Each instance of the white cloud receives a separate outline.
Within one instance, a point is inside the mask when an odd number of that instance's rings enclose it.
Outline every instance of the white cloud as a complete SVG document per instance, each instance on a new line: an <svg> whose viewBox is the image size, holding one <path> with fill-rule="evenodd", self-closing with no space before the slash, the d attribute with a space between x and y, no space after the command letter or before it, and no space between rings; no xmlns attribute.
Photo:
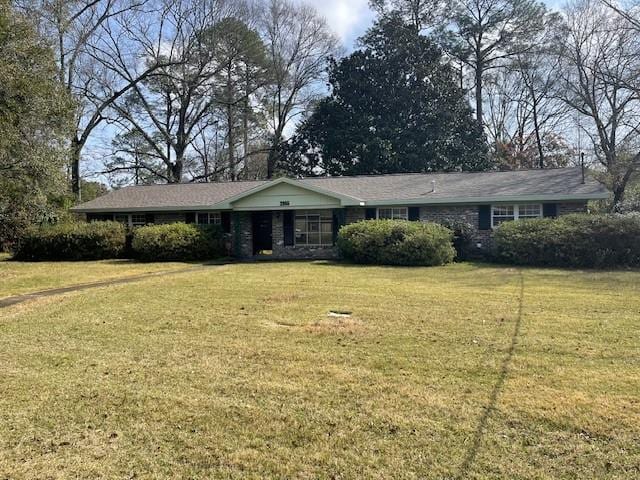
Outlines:
<svg viewBox="0 0 640 480"><path fill-rule="evenodd" d="M351 47L354 40L363 33L371 24L373 20L373 14L369 8L368 4L368 0L306 0L307 3L315 7L319 13L325 17L330 27L341 39L347 48Z"/></svg>

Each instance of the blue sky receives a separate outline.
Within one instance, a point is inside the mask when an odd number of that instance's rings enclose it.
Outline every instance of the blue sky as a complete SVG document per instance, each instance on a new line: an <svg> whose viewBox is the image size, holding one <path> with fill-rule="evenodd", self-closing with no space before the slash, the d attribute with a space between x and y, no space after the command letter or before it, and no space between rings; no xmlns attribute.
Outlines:
<svg viewBox="0 0 640 480"><path fill-rule="evenodd" d="M374 19L374 15L369 8L368 4L368 0L302 0L316 8L320 14L326 18L331 29L339 36L347 50L352 50L354 46L354 41L365 32L367 28L371 25ZM557 8L566 0L546 0L545 2L549 8Z"/></svg>

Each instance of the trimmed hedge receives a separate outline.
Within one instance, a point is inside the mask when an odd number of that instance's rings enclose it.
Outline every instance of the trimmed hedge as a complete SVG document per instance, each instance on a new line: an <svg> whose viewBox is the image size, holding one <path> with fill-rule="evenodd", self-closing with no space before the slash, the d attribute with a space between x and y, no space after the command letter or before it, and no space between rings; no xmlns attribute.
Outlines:
<svg viewBox="0 0 640 480"><path fill-rule="evenodd" d="M342 255L346 259L357 263L393 265L419 265L423 266L442 265L452 262L456 254L453 244L453 232L440 224L393 220L366 220L343 226L338 234L337 245Z"/></svg>
<svg viewBox="0 0 640 480"><path fill-rule="evenodd" d="M13 257L20 260L38 261L43 260L68 260L72 261L89 260L111 259L120 257L125 250L125 228L120 222L107 222L77 223L65 223L50 225L29 229L18 242Z"/></svg>
<svg viewBox="0 0 640 480"><path fill-rule="evenodd" d="M225 255L224 237L222 229L217 226L202 226L193 224L177 223L158 225L150 225L137 228L133 231L132 248L134 257L143 261L180 261L214 259Z"/></svg>
<svg viewBox="0 0 640 480"><path fill-rule="evenodd" d="M494 256L497 261L523 265L569 267L603 268L616 267L640 267L640 215L635 214L625 215L598 215L574 214L552 219L536 219L503 223L494 234Z"/></svg>

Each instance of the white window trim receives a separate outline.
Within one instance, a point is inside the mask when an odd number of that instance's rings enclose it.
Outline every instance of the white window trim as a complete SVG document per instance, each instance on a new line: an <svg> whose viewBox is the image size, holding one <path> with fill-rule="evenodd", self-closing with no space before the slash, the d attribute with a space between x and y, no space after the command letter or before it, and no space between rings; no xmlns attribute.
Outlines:
<svg viewBox="0 0 640 480"><path fill-rule="evenodd" d="M294 212L294 219L293 217L294 225L294 247L299 247L303 248L305 247L314 248L325 247L329 247L333 246L333 230L334 226L332 217L330 222L324 222L326 223L330 223L332 229L331 234L332 238L331 242L327 243L322 243L322 235L323 237L322 228L322 213L315 213L313 210L309 211L304 210L305 213L298 213L298 211ZM298 243L297 237L296 220L300 217L305 217L308 219L309 216L320 216L318 235L319 234L320 243L315 244L307 243ZM299 232L305 234L306 234L308 239L309 233L317 233L315 232L309 232L307 223L307 230L304 232Z"/></svg>
<svg viewBox="0 0 640 480"><path fill-rule="evenodd" d="M210 212L196 212L196 216L195 221L196 224L200 224L199 221L199 216L202 215L206 215L210 218L208 218L208 223L204 225L221 225L222 223L222 219L221 212L219 211L212 211ZM217 224L216 222L212 223L210 222L211 218L211 215L217 215L218 220Z"/></svg>
<svg viewBox="0 0 640 480"><path fill-rule="evenodd" d="M133 220L133 216L136 215L142 215L146 216L146 214L144 213L115 213L117 214L113 214L112 219L114 221L119 221L115 218L121 216L126 216L128 220L124 223L127 227L142 226L147 224L145 218L145 222L141 224L139 223L134 225Z"/></svg>
<svg viewBox="0 0 640 480"><path fill-rule="evenodd" d="M398 218L404 220L408 220L409 218L408 211L408 207L379 207L377 208L376 209L376 219L380 219L380 210L383 209L400 209L404 210L405 214L405 218ZM386 219L386 216L382 218ZM396 218L391 218L394 219Z"/></svg>
<svg viewBox="0 0 640 480"><path fill-rule="evenodd" d="M519 210L520 205L537 205L539 208L539 212L538 216L534 217L534 216L527 215L523 218L543 218L543 205L536 203L527 203L525 204L491 204L491 227L492 229L496 227L494 224L494 209L497 207L513 207L514 211L513 217L514 217L513 221L517 221L520 219Z"/></svg>

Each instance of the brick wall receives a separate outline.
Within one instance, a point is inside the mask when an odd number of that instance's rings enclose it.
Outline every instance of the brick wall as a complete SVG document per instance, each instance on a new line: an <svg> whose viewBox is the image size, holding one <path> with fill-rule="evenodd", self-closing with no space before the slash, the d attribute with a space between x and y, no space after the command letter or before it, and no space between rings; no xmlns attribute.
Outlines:
<svg viewBox="0 0 640 480"><path fill-rule="evenodd" d="M246 258L253 256L252 229L251 215L250 212L233 212L231 218L231 225L232 251L235 257Z"/></svg>
<svg viewBox="0 0 640 480"><path fill-rule="evenodd" d="M574 202L572 203L558 203L558 215L564 215L574 213L587 213L587 202Z"/></svg>
<svg viewBox="0 0 640 480"><path fill-rule="evenodd" d="M168 213L155 213L154 218L154 224L165 224L181 222L186 222L186 214L183 212L170 212Z"/></svg>
<svg viewBox="0 0 640 480"><path fill-rule="evenodd" d="M426 222L464 221L472 226L474 243L481 243L483 249L490 246L492 230L478 230L479 221L478 206L474 205L462 206L444 206L420 206L420 220ZM272 227L273 247L273 258L292 259L327 259L336 258L338 254L336 247L314 247L284 246L283 217L282 211L274 211ZM231 224L230 245L232 254L241 258L249 258L253 256L252 228L251 212L233 212L231 218ZM587 202L567 202L558 204L558 215L564 215L572 213L583 213L587 211ZM155 223L159 224L186 221L185 213L179 212L161 212L155 214ZM365 219L365 208L355 207L345 209L345 223L349 224Z"/></svg>
<svg viewBox="0 0 640 480"><path fill-rule="evenodd" d="M337 249L334 247L318 247L288 246L284 246L283 211L274 211L272 221L273 257L273 258L286 259L332 259L337 257Z"/></svg>

